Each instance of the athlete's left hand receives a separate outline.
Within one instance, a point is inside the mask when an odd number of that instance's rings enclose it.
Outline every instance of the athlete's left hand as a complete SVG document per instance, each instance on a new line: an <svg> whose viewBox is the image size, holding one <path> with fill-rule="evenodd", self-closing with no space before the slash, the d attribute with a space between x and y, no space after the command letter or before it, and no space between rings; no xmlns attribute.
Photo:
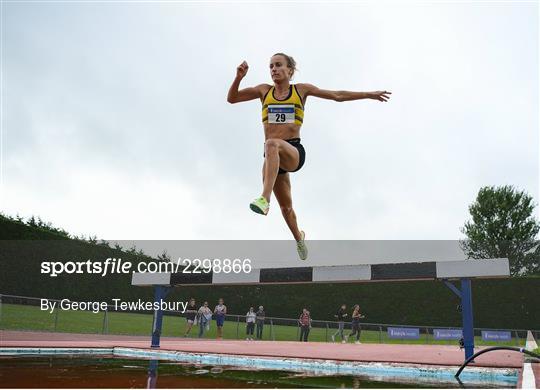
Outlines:
<svg viewBox="0 0 540 390"><path fill-rule="evenodd" d="M369 92L369 98L383 102L385 102L389 100L391 93L392 92L386 91L375 91L373 92Z"/></svg>

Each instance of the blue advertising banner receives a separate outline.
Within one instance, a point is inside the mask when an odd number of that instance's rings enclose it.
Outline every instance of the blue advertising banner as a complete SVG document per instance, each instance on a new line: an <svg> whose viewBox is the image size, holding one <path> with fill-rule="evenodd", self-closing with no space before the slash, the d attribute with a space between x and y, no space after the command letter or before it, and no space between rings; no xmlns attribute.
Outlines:
<svg viewBox="0 0 540 390"><path fill-rule="evenodd" d="M388 335L389 338L400 339L419 339L419 328L406 328L388 327L387 331Z"/></svg>
<svg viewBox="0 0 540 390"><path fill-rule="evenodd" d="M434 339L437 340L458 340L462 338L463 334L461 329L434 329Z"/></svg>
<svg viewBox="0 0 540 390"><path fill-rule="evenodd" d="M482 340L485 341L511 341L511 332L507 331L482 331Z"/></svg>

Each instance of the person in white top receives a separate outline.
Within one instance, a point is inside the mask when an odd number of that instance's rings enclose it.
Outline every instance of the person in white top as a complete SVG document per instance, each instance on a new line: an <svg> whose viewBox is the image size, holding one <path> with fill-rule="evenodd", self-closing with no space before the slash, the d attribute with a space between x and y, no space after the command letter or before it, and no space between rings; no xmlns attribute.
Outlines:
<svg viewBox="0 0 540 390"><path fill-rule="evenodd" d="M215 317L217 328L217 338L222 340L223 336L223 328L225 317L227 313L227 308L224 304L224 299L220 298L217 305L214 310Z"/></svg>
<svg viewBox="0 0 540 390"><path fill-rule="evenodd" d="M199 325L199 332L198 336L199 338L203 337L204 333L204 332L208 327L209 329L209 325L212 315L212 311L208 307L208 303L206 300L203 305L199 309L197 313L197 321Z"/></svg>
<svg viewBox="0 0 540 390"><path fill-rule="evenodd" d="M256 318L257 316L255 312L253 307L251 307L246 315L246 333L247 335L246 340L253 340L253 336L254 332Z"/></svg>

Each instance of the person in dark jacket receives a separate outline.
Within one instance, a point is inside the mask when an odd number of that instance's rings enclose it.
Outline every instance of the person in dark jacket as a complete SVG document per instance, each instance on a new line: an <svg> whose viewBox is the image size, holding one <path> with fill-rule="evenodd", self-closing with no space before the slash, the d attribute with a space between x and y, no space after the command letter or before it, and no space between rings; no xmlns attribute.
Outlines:
<svg viewBox="0 0 540 390"><path fill-rule="evenodd" d="M258 340L262 339L264 323L265 319L265 314L264 307L261 305L256 313L256 336Z"/></svg>
<svg viewBox="0 0 540 390"><path fill-rule="evenodd" d="M346 305L342 304L340 308L338 310L334 317L338 322L338 330L332 335L331 336L332 342L335 342L335 336L340 335L342 344L343 343L345 343L344 328L345 320L347 319L348 315L346 311Z"/></svg>

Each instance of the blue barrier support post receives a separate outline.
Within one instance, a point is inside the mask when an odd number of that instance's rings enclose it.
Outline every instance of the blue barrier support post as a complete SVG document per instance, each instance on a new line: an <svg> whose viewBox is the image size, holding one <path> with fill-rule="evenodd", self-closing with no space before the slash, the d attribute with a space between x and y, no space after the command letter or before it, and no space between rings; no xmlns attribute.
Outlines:
<svg viewBox="0 0 540 390"><path fill-rule="evenodd" d="M154 288L154 300L155 304L159 305L157 309L154 310L152 330L151 348L160 348L160 339L162 328L163 312L161 308L161 302L164 301L170 290L170 287L161 285L155 285Z"/></svg>
<svg viewBox="0 0 540 390"><path fill-rule="evenodd" d="M474 353L474 334L473 315L472 296L471 279L462 278L461 281L461 297L462 315L463 333L463 337L465 352L465 359L470 358Z"/></svg>

